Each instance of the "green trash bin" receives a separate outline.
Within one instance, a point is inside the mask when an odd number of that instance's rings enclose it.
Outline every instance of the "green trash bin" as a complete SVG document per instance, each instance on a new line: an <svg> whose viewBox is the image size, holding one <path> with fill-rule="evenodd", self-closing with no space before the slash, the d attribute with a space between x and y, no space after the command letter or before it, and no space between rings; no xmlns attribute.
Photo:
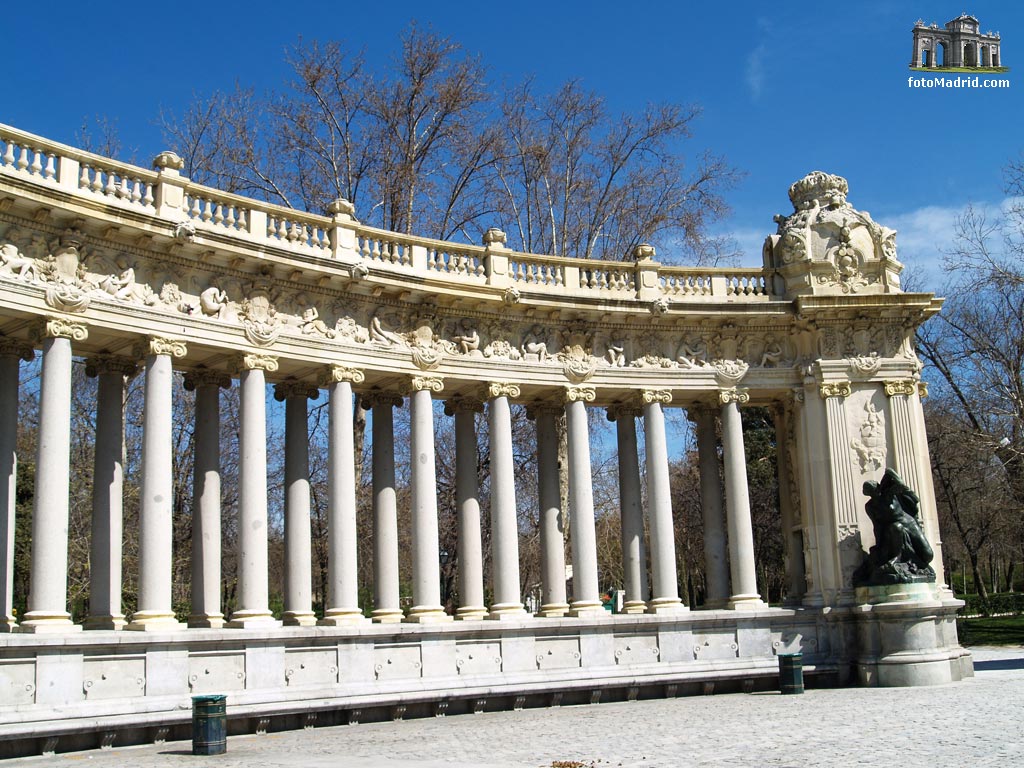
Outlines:
<svg viewBox="0 0 1024 768"><path fill-rule="evenodd" d="M783 694L800 694L804 693L802 662L802 653L793 653L791 654L778 654L780 691Z"/></svg>
<svg viewBox="0 0 1024 768"><path fill-rule="evenodd" d="M226 695L202 695L192 697L193 710L192 727L192 755L209 755L222 754L226 752Z"/></svg>

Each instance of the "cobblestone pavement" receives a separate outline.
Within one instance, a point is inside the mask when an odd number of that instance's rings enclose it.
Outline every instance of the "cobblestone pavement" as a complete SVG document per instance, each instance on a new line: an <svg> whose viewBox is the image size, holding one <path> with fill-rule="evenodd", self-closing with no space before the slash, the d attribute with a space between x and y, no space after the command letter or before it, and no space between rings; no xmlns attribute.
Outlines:
<svg viewBox="0 0 1024 768"><path fill-rule="evenodd" d="M899 766L903 768L961 766L1024 766L1024 648L974 649L976 677L963 683L923 688L812 690L794 697L772 693L735 694L464 715L229 738L227 755L192 757L189 741L14 760L9 765L169 768L216 766L220 768L547 768L583 768L721 766Z"/></svg>

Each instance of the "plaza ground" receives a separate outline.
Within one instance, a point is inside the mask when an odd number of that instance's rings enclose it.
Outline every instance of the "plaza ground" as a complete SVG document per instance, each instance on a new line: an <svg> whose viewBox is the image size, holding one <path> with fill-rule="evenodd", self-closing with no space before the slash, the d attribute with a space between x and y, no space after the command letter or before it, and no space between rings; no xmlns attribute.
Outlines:
<svg viewBox="0 0 1024 768"><path fill-rule="evenodd" d="M138 768L218 767L223 768L529 768L586 768L712 766L835 766L900 764L901 768L948 766L1024 765L1021 714L1024 710L1024 647L973 648L977 676L961 683L915 688L809 690L803 695L785 696L775 693L733 694L488 713L316 729L229 738L227 755L192 757L189 741L12 760L10 766L132 766Z"/></svg>

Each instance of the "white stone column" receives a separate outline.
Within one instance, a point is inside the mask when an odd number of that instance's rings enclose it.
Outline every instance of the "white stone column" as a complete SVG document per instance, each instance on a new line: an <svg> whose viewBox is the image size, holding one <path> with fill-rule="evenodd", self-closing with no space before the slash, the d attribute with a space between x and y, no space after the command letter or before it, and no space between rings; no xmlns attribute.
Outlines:
<svg viewBox="0 0 1024 768"><path fill-rule="evenodd" d="M173 430L172 426L173 390L173 358L181 358L187 353L184 342L158 337L151 337L139 347L139 356L144 357L145 383L143 436L141 464L138 607L126 629L141 631L165 631L185 628L175 617L172 598L173 558Z"/></svg>
<svg viewBox="0 0 1024 768"><path fill-rule="evenodd" d="M616 423L622 550L625 597L622 612L629 614L646 612L649 595L646 572L646 551L644 533L644 519L636 426L636 418L642 413L634 406L619 404L609 408L607 418Z"/></svg>
<svg viewBox="0 0 1024 768"><path fill-rule="evenodd" d="M72 370L72 341L84 341L88 334L86 325L55 317L46 319L42 332L42 361L37 452L32 525L32 543L28 610L18 628L22 632L37 633L74 631L82 628L73 624L67 609L68 520L69 516L71 384Z"/></svg>
<svg viewBox="0 0 1024 768"><path fill-rule="evenodd" d="M410 401L411 437L410 443L413 546L413 603L406 621L414 623L433 623L452 620L445 612L440 599L440 583L436 465L432 400L431 393L443 390L443 379L432 376L416 376L412 378Z"/></svg>
<svg viewBox="0 0 1024 768"><path fill-rule="evenodd" d="M364 373L358 369L335 365L331 367L320 383L328 387L329 407L328 472L328 584L327 607L323 618L317 623L327 626L338 626L364 623L366 619L359 606L358 591L356 499L352 384L364 382Z"/></svg>
<svg viewBox="0 0 1024 768"><path fill-rule="evenodd" d="M569 615L579 617L607 617L600 598L597 563L596 542L588 424L585 402L592 402L597 395L592 387L574 386L566 388L566 423L568 454L568 477L574 590Z"/></svg>
<svg viewBox="0 0 1024 768"><path fill-rule="evenodd" d="M515 466L512 442L511 416L509 398L519 396L520 388L514 384L491 382L488 387L491 464L491 478L492 560L494 599L487 619L523 619L527 616L521 597L519 557L519 536L515 492Z"/></svg>
<svg viewBox="0 0 1024 768"><path fill-rule="evenodd" d="M778 478L780 514L784 545L787 581L787 592L785 600L786 605L800 605L806 589L805 566L802 539L801 512L795 463L792 459L795 439L795 412L789 404L777 403L773 412L776 437L776 459Z"/></svg>
<svg viewBox="0 0 1024 768"><path fill-rule="evenodd" d="M695 421L700 479L700 490L703 528L706 588L705 607L709 609L723 608L727 606L730 593L729 570L727 547L726 522L723 504L723 493L718 455L714 411L706 405L700 405L690 409L690 416Z"/></svg>
<svg viewBox="0 0 1024 768"><path fill-rule="evenodd" d="M0 337L0 633L13 632L16 626L13 603L13 588L16 510L17 442L19 391L19 359L32 360L33 354L32 349L23 343L4 337Z"/></svg>
<svg viewBox="0 0 1024 768"><path fill-rule="evenodd" d="M725 483L732 594L728 606L734 609L756 609L764 607L756 586L756 568L741 417L737 404L749 402L749 394L744 390L734 388L720 390Z"/></svg>
<svg viewBox="0 0 1024 768"><path fill-rule="evenodd" d="M830 491L834 513L833 528L830 532L830 545L838 554L838 582L839 590L837 598L840 603L853 603L854 591L852 585L852 574L862 561L862 551L860 537L860 515L862 492L860 484L854 482L854 467L851 450L850 426L845 401L852 393L850 381L831 381L822 383L819 387L819 393L825 404L825 431L827 438L827 463L831 485Z"/></svg>
<svg viewBox="0 0 1024 768"><path fill-rule="evenodd" d="M485 618L487 610L484 605L482 545L479 494L477 438L475 424L475 414L483 411L483 402L471 397L456 395L447 401L444 412L448 415L454 415L455 423L457 537L458 543L458 581L459 603L455 618L459 620L479 620Z"/></svg>
<svg viewBox="0 0 1024 768"><path fill-rule="evenodd" d="M284 517L285 559L283 624L287 626L312 626L317 623L312 608L312 555L310 514L311 510L308 447L309 443L307 399L316 399L319 395L318 389L307 383L292 379L275 384L275 399L285 402L285 502Z"/></svg>
<svg viewBox="0 0 1024 768"><path fill-rule="evenodd" d="M268 563L267 447L266 426L266 372L275 372L278 367L277 357L260 353L247 353L238 360L240 407L238 519L238 604L227 625L231 628L267 628L279 626L269 609Z"/></svg>
<svg viewBox="0 0 1024 768"><path fill-rule="evenodd" d="M667 390L642 390L642 395L646 441L646 460L650 533L652 557L652 596L648 606L648 612L657 614L679 612L687 609L679 598L675 545L668 462L667 441L662 404L671 402L671 392Z"/></svg>
<svg viewBox="0 0 1024 768"><path fill-rule="evenodd" d="M221 497L219 389L231 387L231 377L221 371L199 368L185 374L184 388L195 393L194 452L192 513L192 537L191 610L187 626L198 628L221 628L224 624L221 602Z"/></svg>
<svg viewBox="0 0 1024 768"><path fill-rule="evenodd" d="M921 400L927 395L927 386L922 382L906 379L885 382L884 390L889 401L890 417L889 421L891 453L889 462L907 485L913 489L920 499L920 517L923 530L933 549L934 555L931 564L936 573L936 585L943 593L951 591L945 581L941 536L933 485L930 459Z"/></svg>
<svg viewBox="0 0 1024 768"><path fill-rule="evenodd" d="M402 398L392 393L374 391L363 396L365 401L372 409L372 450L373 488L374 608L370 616L374 622L385 623L401 622L403 616L399 599L399 579L397 505L395 481L393 419L393 408L402 406Z"/></svg>
<svg viewBox="0 0 1024 768"><path fill-rule="evenodd" d="M541 605L537 615L544 617L560 617L566 615L570 608L567 598L566 580L565 548L561 502L560 477L558 454L557 418L564 413L563 407L552 403L538 403L532 407L530 413L536 421L537 460L538 466L538 493L541 551Z"/></svg>
<svg viewBox="0 0 1024 768"><path fill-rule="evenodd" d="M134 361L107 355L90 358L86 366L87 376L98 377L94 468L92 522L90 549L90 570L89 615L82 624L87 629L121 630L126 623L121 608L122 583L123 499L123 460L124 448L123 415L125 392L125 377L134 375L137 369Z"/></svg>

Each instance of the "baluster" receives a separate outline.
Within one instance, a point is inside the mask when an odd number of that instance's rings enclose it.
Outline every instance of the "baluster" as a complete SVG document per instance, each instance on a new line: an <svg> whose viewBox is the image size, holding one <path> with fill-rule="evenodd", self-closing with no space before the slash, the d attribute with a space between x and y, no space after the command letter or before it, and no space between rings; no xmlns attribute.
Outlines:
<svg viewBox="0 0 1024 768"><path fill-rule="evenodd" d="M103 194L109 197L115 197L118 189L116 176L113 172L107 171L106 174L106 183L103 189Z"/></svg>
<svg viewBox="0 0 1024 768"><path fill-rule="evenodd" d="M131 202L134 204L138 204L142 198L141 188L143 187L143 182L138 179L133 179L131 185Z"/></svg>
<svg viewBox="0 0 1024 768"><path fill-rule="evenodd" d="M371 259L377 261L382 261L381 241L375 238L372 241Z"/></svg>
<svg viewBox="0 0 1024 768"><path fill-rule="evenodd" d="M94 169L92 181L90 189L95 193L101 194L104 187L103 180L104 171L97 167Z"/></svg>
<svg viewBox="0 0 1024 768"><path fill-rule="evenodd" d="M47 160L46 166L44 172L44 179L53 180L56 178L56 158L54 153L51 152L46 154Z"/></svg>
<svg viewBox="0 0 1024 768"><path fill-rule="evenodd" d="M131 199L131 191L129 187L129 181L126 177L122 176L120 182L116 195L120 199Z"/></svg>
<svg viewBox="0 0 1024 768"><path fill-rule="evenodd" d="M142 203L147 207L152 207L154 203L154 198L152 190L152 185L148 183L144 183L144 194L142 198Z"/></svg>
<svg viewBox="0 0 1024 768"><path fill-rule="evenodd" d="M36 149L31 149L31 163L29 168L31 175L40 175L43 166L41 165L42 150Z"/></svg>
<svg viewBox="0 0 1024 768"><path fill-rule="evenodd" d="M6 148L2 159L3 165L8 167L13 166L15 162L14 145L12 141L8 140L6 143Z"/></svg>
<svg viewBox="0 0 1024 768"><path fill-rule="evenodd" d="M203 222L208 222L212 220L213 212L212 213L213 205L212 200L206 199L203 202L201 218Z"/></svg>
<svg viewBox="0 0 1024 768"><path fill-rule="evenodd" d="M90 180L89 176L92 167L84 163L81 165L78 186L87 190L90 186Z"/></svg>
<svg viewBox="0 0 1024 768"><path fill-rule="evenodd" d="M214 210L213 221L216 225L220 225L224 223L223 208L222 204L217 203Z"/></svg>
<svg viewBox="0 0 1024 768"><path fill-rule="evenodd" d="M27 160L28 148L25 146L21 146L20 149L19 160L18 158L17 166L18 170L23 171L28 167L28 158Z"/></svg>
<svg viewBox="0 0 1024 768"><path fill-rule="evenodd" d="M247 220L247 211L244 209L237 209L237 226L239 230L243 231L247 231L248 227Z"/></svg>
<svg viewBox="0 0 1024 768"><path fill-rule="evenodd" d="M268 215L267 218L267 237L275 240L278 236L278 222L276 218Z"/></svg>
<svg viewBox="0 0 1024 768"><path fill-rule="evenodd" d="M191 197L192 206L191 207L191 218L196 219L200 218L201 212L201 202L200 198L196 197Z"/></svg>

